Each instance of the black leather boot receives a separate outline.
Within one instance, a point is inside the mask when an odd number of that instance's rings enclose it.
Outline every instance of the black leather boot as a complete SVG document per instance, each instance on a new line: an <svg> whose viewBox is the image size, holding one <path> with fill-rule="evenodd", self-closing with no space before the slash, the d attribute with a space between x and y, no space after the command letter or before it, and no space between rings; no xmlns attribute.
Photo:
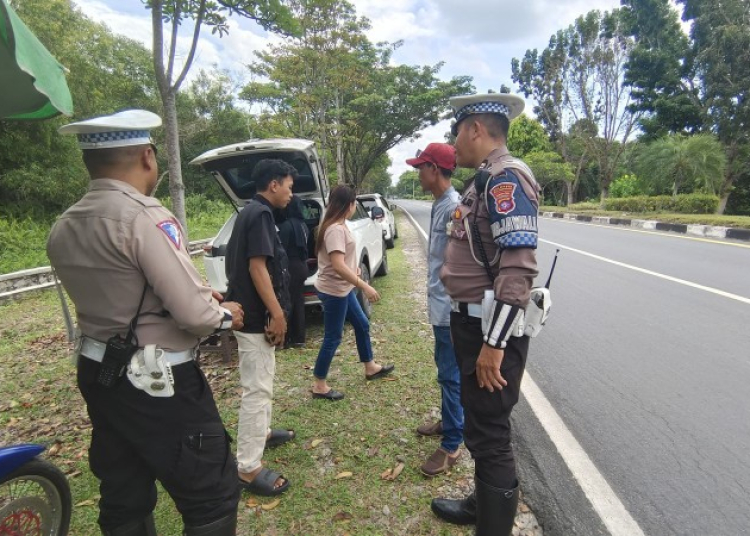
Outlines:
<svg viewBox="0 0 750 536"><path fill-rule="evenodd" d="M149 514L146 518L138 521L132 522L122 525L110 530L102 530L102 534L105 536L157 536L157 533L154 521L153 514Z"/></svg>
<svg viewBox="0 0 750 536"><path fill-rule="evenodd" d="M431 510L440 518L448 522L459 525L468 525L476 523L476 509L477 505L475 492L465 498L460 500L436 498L431 501Z"/></svg>
<svg viewBox="0 0 750 536"><path fill-rule="evenodd" d="M513 528L519 498L518 485L512 489L501 489L482 482L479 478L475 478L476 508L476 536L510 536Z"/></svg>
<svg viewBox="0 0 750 536"><path fill-rule="evenodd" d="M236 511L235 513L219 519L211 523L199 526L185 526L183 533L183 536L236 536L237 516Z"/></svg>

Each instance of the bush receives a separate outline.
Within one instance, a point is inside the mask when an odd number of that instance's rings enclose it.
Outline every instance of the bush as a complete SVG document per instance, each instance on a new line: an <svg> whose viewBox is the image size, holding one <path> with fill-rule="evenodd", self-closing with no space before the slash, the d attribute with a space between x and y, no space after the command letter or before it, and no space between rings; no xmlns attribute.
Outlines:
<svg viewBox="0 0 750 536"><path fill-rule="evenodd" d="M713 214L718 207L719 197L706 194L682 194L675 197L669 196L639 196L619 198L606 198L603 209L610 211L616 211L636 213L669 212L687 214Z"/></svg>
<svg viewBox="0 0 750 536"><path fill-rule="evenodd" d="M54 218L40 218L30 217L16 218L6 215L0 219L0 242L3 246L0 250L0 275L26 269L50 265L46 253L46 243ZM227 201L214 201L200 195L186 196L186 208L190 241L213 237L229 217L233 209ZM169 206L169 200L161 199L163 205Z"/></svg>
<svg viewBox="0 0 750 536"><path fill-rule="evenodd" d="M568 204L567 210L574 212L579 212L596 211L601 210L600 204L596 202L581 202L569 205Z"/></svg>
<svg viewBox="0 0 750 536"><path fill-rule="evenodd" d="M644 193L641 187L639 179L635 175L627 174L616 179L610 186L609 193L612 198L619 198L630 197L640 195Z"/></svg>

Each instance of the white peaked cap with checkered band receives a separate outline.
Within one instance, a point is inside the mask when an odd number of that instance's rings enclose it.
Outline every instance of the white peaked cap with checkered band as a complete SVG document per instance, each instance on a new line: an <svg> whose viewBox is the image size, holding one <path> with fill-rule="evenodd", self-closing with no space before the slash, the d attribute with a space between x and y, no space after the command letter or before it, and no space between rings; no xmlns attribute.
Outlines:
<svg viewBox="0 0 750 536"><path fill-rule="evenodd" d="M525 105L524 100L516 95L504 93L490 93L488 94L482 94L468 95L452 97L449 102L454 114L456 124L470 115L492 113L505 115L510 121L520 115L524 109Z"/></svg>
<svg viewBox="0 0 750 536"><path fill-rule="evenodd" d="M108 116L103 116L64 125L58 131L63 134L77 134L80 149L100 149L153 144L149 131L162 125L162 121L159 116L146 110L134 109L122 111Z"/></svg>

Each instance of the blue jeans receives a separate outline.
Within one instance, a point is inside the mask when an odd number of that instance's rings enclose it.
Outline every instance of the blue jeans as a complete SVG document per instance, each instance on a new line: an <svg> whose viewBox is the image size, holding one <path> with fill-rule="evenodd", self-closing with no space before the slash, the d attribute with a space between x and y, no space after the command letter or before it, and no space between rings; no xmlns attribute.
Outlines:
<svg viewBox="0 0 750 536"><path fill-rule="evenodd" d="M355 290L352 290L346 297L339 297L319 292L317 294L323 306L324 318L324 338L315 364L314 373L316 378L323 379L327 377L333 357L342 340L344 323L347 319L354 328L356 341L360 362L366 363L373 360L373 356L369 331L369 322L356 298Z"/></svg>
<svg viewBox="0 0 750 536"><path fill-rule="evenodd" d="M460 399L460 374L451 338L449 326L439 326L433 325L435 344L434 356L438 372L438 382L441 388L441 412L443 431L441 447L450 452L456 451L463 439L464 414Z"/></svg>

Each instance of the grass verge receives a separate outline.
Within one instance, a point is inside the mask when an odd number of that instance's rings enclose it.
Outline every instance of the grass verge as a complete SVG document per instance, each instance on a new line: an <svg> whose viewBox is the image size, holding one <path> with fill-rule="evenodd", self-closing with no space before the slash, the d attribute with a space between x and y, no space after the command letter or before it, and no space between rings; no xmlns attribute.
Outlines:
<svg viewBox="0 0 750 536"><path fill-rule="evenodd" d="M666 213L661 212L657 213L626 213L619 211L609 211L596 209L592 210L571 210L566 207L554 206L541 206L539 212L556 212L620 218L656 220L667 223L671 223L705 225L750 229L750 216L723 215L707 214L688 214Z"/></svg>
<svg viewBox="0 0 750 536"><path fill-rule="evenodd" d="M440 396L435 381L431 331L424 309L424 282L412 268L418 243L414 230L402 218L397 248L389 251L390 274L373 282L383 299L374 306L371 331L376 359L396 364L396 372L390 381L365 382L362 367L357 360L353 333L348 326L340 350L333 363L329 379L331 386L346 393L346 400L336 403L310 399L312 368L322 336L322 319L318 314L310 317L307 349L278 352L273 426L296 429L297 438L291 443L266 453L267 466L283 472L292 482L292 489L277 502L244 494L240 506L240 535L469 535L471 530L441 523L429 512L429 501L434 495L461 494L455 490L472 480L471 465L460 462L450 476L426 480L417 468L437 446L437 441L417 437L414 428L436 414ZM70 348L65 339L62 317L54 290L0 305L0 310L0 444L39 442L54 445L50 459L69 475L75 505L71 536L96 535L98 484L88 468L87 449L91 433L83 402L75 386L75 371L69 360ZM229 365L221 363L217 354L206 355L203 365L230 434L236 434L239 385L236 357ZM181 520L168 496L160 491L156 516L160 536L180 535ZM393 482L380 476L403 463L403 471Z"/></svg>

